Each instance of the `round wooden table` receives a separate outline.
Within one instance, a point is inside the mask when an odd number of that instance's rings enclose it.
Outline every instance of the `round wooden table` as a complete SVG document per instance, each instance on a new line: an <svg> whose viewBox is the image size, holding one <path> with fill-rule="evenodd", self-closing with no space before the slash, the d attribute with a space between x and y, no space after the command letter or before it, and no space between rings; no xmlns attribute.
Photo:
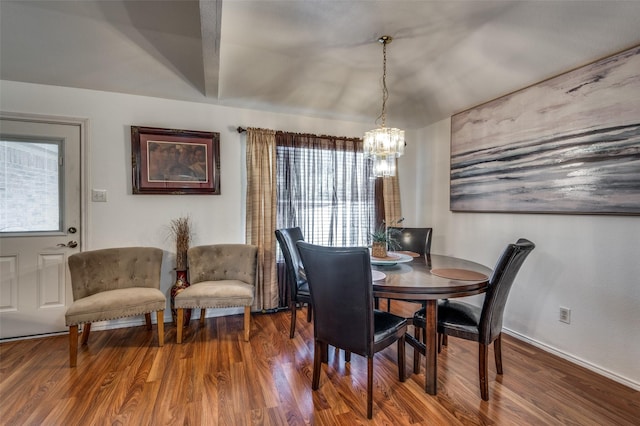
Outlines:
<svg viewBox="0 0 640 426"><path fill-rule="evenodd" d="M372 265L372 269L381 271L387 276L383 279L373 282L374 297L423 303L426 309L426 342L424 343L407 334L406 341L425 356L425 391L434 396L437 392L437 303L439 299L444 299L475 295L485 292L492 270L480 264L466 260L448 256L431 254L414 258L411 262L392 265Z"/></svg>

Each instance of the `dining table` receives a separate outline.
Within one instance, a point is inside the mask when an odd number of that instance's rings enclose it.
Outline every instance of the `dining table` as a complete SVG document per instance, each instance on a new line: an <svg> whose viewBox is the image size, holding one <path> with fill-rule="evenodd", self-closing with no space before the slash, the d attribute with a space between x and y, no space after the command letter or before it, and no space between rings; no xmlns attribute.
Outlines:
<svg viewBox="0 0 640 426"><path fill-rule="evenodd" d="M426 326L424 342L407 333L404 340L425 357L425 390L428 394L437 395L437 308L439 300L480 294L486 291L492 271L490 268L475 262L451 256L435 254L418 255L410 252L390 252L385 259L371 258L374 297L419 303L426 308ZM416 354L414 372L418 373L417 355Z"/></svg>

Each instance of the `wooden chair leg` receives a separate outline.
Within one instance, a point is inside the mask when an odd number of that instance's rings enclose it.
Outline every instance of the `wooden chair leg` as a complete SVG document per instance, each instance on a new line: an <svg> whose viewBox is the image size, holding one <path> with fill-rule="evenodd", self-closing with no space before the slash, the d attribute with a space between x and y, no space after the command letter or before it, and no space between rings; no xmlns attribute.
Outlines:
<svg viewBox="0 0 640 426"><path fill-rule="evenodd" d="M312 319L312 313L313 311L312 306L309 302L307 305L307 322L310 323Z"/></svg>
<svg viewBox="0 0 640 426"><path fill-rule="evenodd" d="M249 341L250 329L250 306L245 306L244 309L244 340L248 342Z"/></svg>
<svg viewBox="0 0 640 426"><path fill-rule="evenodd" d="M164 345L164 310L160 310L156 312L157 323L158 341L158 346L161 347Z"/></svg>
<svg viewBox="0 0 640 426"><path fill-rule="evenodd" d="M184 323L184 310L183 308L179 308L176 310L177 322L176 338L178 344L182 343L182 335Z"/></svg>
<svg viewBox="0 0 640 426"><path fill-rule="evenodd" d="M345 362L347 363L351 361L351 352L349 351L345 351L344 358L345 356Z"/></svg>
<svg viewBox="0 0 640 426"><path fill-rule="evenodd" d="M291 301L290 304L291 317L290 332L290 338L293 338L295 333L295 327L297 308L297 304L295 301Z"/></svg>
<svg viewBox="0 0 640 426"><path fill-rule="evenodd" d="M88 340L91 328L91 323L85 323L83 326L82 334L81 339L81 345L86 345L88 342Z"/></svg>
<svg viewBox="0 0 640 426"><path fill-rule="evenodd" d="M390 312L391 304L391 299L387 299L387 312Z"/></svg>
<svg viewBox="0 0 640 426"><path fill-rule="evenodd" d="M488 392L488 367L487 363L488 353L488 345L480 343L479 346L479 376L480 384L481 398L486 401L490 400L489 399Z"/></svg>
<svg viewBox="0 0 640 426"><path fill-rule="evenodd" d="M502 375L503 373L502 361L501 352L501 335L500 333L494 342L494 352L497 374L498 374Z"/></svg>
<svg viewBox="0 0 640 426"><path fill-rule="evenodd" d="M312 380L312 390L317 390L319 387L320 376L323 351L324 344L319 341L315 339L314 346L314 362Z"/></svg>
<svg viewBox="0 0 640 426"><path fill-rule="evenodd" d="M200 311L200 315L199 322L200 326L204 326L205 325L206 309L207 308L201 308Z"/></svg>
<svg viewBox="0 0 640 426"><path fill-rule="evenodd" d="M367 374L367 418L370 419L372 418L373 406L372 395L373 397L373 356L369 358L368 357Z"/></svg>
<svg viewBox="0 0 640 426"><path fill-rule="evenodd" d="M442 337L442 346L447 346L448 344L448 338L447 334L443 334Z"/></svg>
<svg viewBox="0 0 640 426"><path fill-rule="evenodd" d="M398 356L398 360L399 378L400 382L405 382L405 338L403 334L398 340L398 351L397 349Z"/></svg>
<svg viewBox="0 0 640 426"><path fill-rule="evenodd" d="M77 363L78 341L78 325L69 326L69 343L70 363L70 367L76 367Z"/></svg>
<svg viewBox="0 0 640 426"><path fill-rule="evenodd" d="M147 330L152 330L151 314L149 313L145 313L145 319Z"/></svg>
<svg viewBox="0 0 640 426"><path fill-rule="evenodd" d="M379 299L378 297L374 297L374 309L379 309Z"/></svg>

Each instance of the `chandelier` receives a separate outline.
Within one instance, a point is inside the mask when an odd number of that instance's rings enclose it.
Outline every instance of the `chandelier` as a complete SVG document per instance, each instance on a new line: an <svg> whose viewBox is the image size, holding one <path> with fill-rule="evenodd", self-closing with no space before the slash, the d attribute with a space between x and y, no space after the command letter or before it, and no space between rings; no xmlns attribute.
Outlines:
<svg viewBox="0 0 640 426"><path fill-rule="evenodd" d="M386 84L386 46L393 40L391 36L384 35L377 40L383 45L383 65L382 88L382 109L381 113L376 120L376 124L380 120L381 126L375 129L365 132L363 140L364 144L363 147L365 158L373 158L373 177L382 177L395 176L396 172L396 158L400 157L404 152L405 141L404 137L405 131L399 129L386 127L386 103L389 96Z"/></svg>

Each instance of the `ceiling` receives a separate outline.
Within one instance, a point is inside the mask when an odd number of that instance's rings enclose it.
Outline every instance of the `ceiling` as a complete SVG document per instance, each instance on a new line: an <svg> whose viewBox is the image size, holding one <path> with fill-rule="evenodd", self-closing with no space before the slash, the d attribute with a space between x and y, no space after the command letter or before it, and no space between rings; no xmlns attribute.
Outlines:
<svg viewBox="0 0 640 426"><path fill-rule="evenodd" d="M387 84L389 91L387 126L418 129L468 108L640 43L640 1L448 1L385 1L267 0L135 1L110 0L94 1L18 1L0 0L0 79L90 89L354 121L374 123L382 104L382 47L376 40L383 34L395 38L387 49Z"/></svg>

